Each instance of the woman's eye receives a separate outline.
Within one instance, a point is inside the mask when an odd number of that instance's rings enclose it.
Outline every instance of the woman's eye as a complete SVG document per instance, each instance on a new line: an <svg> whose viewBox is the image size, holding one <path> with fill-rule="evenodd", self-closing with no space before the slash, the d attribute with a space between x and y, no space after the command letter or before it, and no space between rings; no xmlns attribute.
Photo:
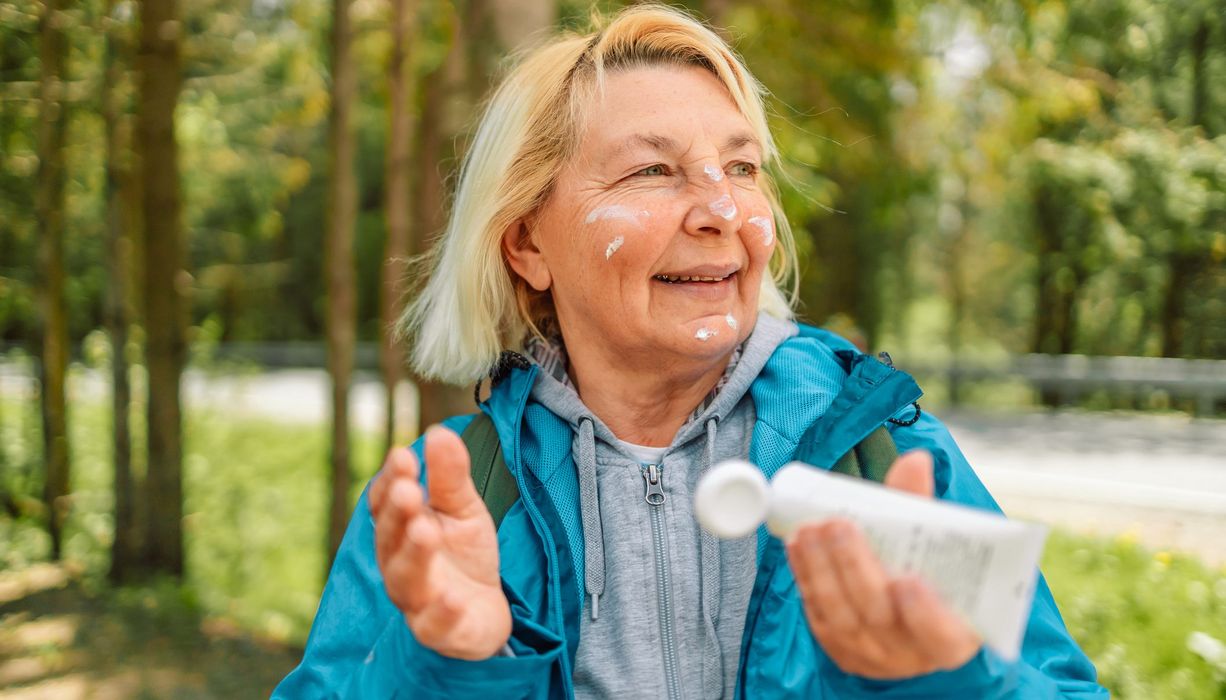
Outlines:
<svg viewBox="0 0 1226 700"><path fill-rule="evenodd" d="M667 174L664 166L660 164L656 164L647 167L635 173L636 175L653 176L659 176Z"/></svg>
<svg viewBox="0 0 1226 700"><path fill-rule="evenodd" d="M733 165L730 169L730 174L734 176L751 176L756 174L757 170L757 166L751 163L745 162L741 162Z"/></svg>

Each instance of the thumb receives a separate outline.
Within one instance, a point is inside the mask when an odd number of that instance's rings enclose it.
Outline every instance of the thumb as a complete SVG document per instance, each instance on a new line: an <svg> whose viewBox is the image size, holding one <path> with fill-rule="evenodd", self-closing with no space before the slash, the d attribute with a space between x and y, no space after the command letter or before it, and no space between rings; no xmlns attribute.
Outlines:
<svg viewBox="0 0 1226 700"><path fill-rule="evenodd" d="M884 482L885 486L913 494L931 498L934 494L933 461L931 453L923 449L910 451L900 456L893 464L887 473Z"/></svg>
<svg viewBox="0 0 1226 700"><path fill-rule="evenodd" d="M425 436L426 477L430 508L456 517L466 517L474 507L484 507L471 478L469 453L460 436L443 426L435 426L428 429Z"/></svg>

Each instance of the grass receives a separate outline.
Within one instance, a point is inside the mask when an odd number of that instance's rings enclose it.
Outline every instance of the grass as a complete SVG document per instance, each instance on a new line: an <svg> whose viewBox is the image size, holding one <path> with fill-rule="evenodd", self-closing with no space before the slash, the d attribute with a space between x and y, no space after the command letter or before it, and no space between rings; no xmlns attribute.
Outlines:
<svg viewBox="0 0 1226 700"><path fill-rule="evenodd" d="M117 654L142 670L178 667L183 677L140 676L134 687L151 696L202 697L266 697L273 683L291 667L308 631L322 585L326 488L326 430L196 412L187 414L185 460L185 517L188 573L185 583L113 590L103 584L111 526L110 468L107 414L100 406L76 405L71 415L74 496L65 552L79 573L64 587L5 600L0 575L0 629L30 623L51 612L69 610L82 624L70 639L35 640L21 651L63 676L76 667L112 668ZM1212 661L1212 640L1226 640L1226 570L1209 568L1194 559L1144 550L1129 538L1093 539L1057 531L1049 542L1042 565L1072 633L1097 664L1101 680L1117 698L1203 700L1226 698L1226 657ZM8 489L31 493L38 450L37 419L32 402L0 397L0 463ZM0 571L37 571L47 552L47 537L33 522L0 517ZM354 464L363 467L355 480L354 499L378 462L377 440L355 434ZM13 642L0 633L0 657L12 652ZM0 663L0 698L7 683L22 685L8 677ZM1188 645L1195 632L1201 643Z"/></svg>
<svg viewBox="0 0 1226 700"><path fill-rule="evenodd" d="M214 413L189 412L185 428L184 465L184 527L186 543L187 585L199 599L202 610L232 620L260 634L290 642L305 641L323 583L327 488L327 431L254 419L232 420ZM108 565L112 530L112 483L108 414L99 407L75 406L70 415L73 495L71 515L65 529L65 558L80 564L87 580L102 578ZM30 466L38 453L37 423L31 406L5 402L0 411L5 420L0 434L7 462L18 477L33 471ZM16 568L46 558L50 539L30 522L0 521L0 568ZM354 434L352 463L358 468L351 497L354 502L379 462L377 441L369 436ZM19 478L14 491L38 494ZM24 413L21 424L12 419Z"/></svg>
<svg viewBox="0 0 1226 700"><path fill-rule="evenodd" d="M1226 650L1197 654L1189 640L1195 632L1220 646L1226 638L1226 566L1213 571L1194 558L1146 550L1127 534L1110 540L1086 538L1057 530L1048 541L1042 566L1070 631L1095 662L1102 682L1118 698L1192 700L1220 700L1226 697Z"/></svg>

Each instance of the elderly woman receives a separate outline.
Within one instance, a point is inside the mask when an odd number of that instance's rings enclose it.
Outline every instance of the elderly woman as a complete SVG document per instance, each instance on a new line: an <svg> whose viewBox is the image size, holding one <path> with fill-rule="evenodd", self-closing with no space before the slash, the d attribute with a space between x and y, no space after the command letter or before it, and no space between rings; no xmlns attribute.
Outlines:
<svg viewBox="0 0 1226 700"><path fill-rule="evenodd" d="M833 459L884 424L904 454L885 478L889 486L994 510L993 502L940 422L917 411L918 391L907 376L859 356L846 340L793 322L786 285L796 264L792 236L766 171L776 157L759 86L717 34L674 9L641 7L621 12L596 34L559 38L525 56L489 102L462 171L451 220L438 248L429 283L406 317L419 373L459 384L495 377L481 410L492 424L519 496L496 524L473 483L462 432L474 417L451 418L408 450L394 450L359 504L328 581L302 662L276 690L277 697L446 698L1100 697L1093 667L1069 637L1045 583L1039 582L1020 660L1002 660L919 579L887 574L856 527L841 519L806 526L786 545L764 533L721 542L698 528L691 497L698 477L717 460L746 457L769 475L794 456L802 435L820 420L825 448Z"/></svg>

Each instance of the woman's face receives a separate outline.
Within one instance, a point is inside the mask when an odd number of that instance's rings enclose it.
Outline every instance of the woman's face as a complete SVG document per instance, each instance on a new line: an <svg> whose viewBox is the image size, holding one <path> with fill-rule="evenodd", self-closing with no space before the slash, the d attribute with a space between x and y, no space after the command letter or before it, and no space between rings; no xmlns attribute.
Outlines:
<svg viewBox="0 0 1226 700"><path fill-rule="evenodd" d="M759 186L762 151L753 131L719 80L703 69L671 66L624 70L608 75L604 94L592 108L574 159L564 168L548 201L527 224L532 240L522 247L508 243L507 251L514 269L537 290L551 289L564 340L572 356L581 348L616 354L621 361L670 364L682 358L722 358L751 332L757 314L759 290L775 242L773 218L768 200Z"/></svg>

